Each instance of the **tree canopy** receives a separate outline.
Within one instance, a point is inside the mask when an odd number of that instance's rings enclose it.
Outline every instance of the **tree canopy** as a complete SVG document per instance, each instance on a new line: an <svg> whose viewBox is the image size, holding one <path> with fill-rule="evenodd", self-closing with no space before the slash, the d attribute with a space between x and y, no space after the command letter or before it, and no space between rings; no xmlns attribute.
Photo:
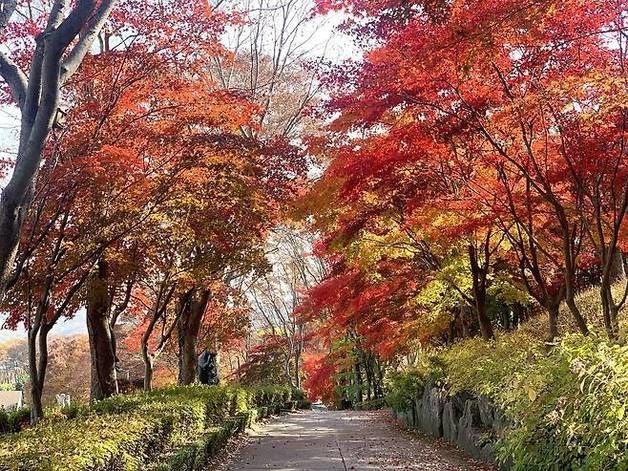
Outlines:
<svg viewBox="0 0 628 471"><path fill-rule="evenodd" d="M6 328L26 330L28 352L19 373L28 372L32 423L45 416L46 386L58 372L64 343L50 340L63 320L85 316L87 341L67 343L68 358L89 358L89 399L101 400L139 386L148 394L156 377L186 386L196 382L199 353L212 352L220 379L258 387L281 382L338 406L381 400L393 389L392 403L435 374L453 390L462 384L491 393L524 372L553 392L566 369L585 377L584 369L565 365L582 357L599 363L594 351L618 352L626 338L628 223L628 165L626 141L628 114L627 0L251 0L225 1L0 0L0 109L20 110L14 157L0 161L4 181L0 203L0 306ZM544 376L541 380L503 356L510 347L517 362L526 355ZM340 59L339 47L360 51L354 59ZM490 367L494 377L487 379L470 359ZM68 378L85 390L86 378ZM617 405L613 417L625 414L625 406ZM519 407L529 403L513 392ZM534 383L528 398L541 394Z"/></svg>

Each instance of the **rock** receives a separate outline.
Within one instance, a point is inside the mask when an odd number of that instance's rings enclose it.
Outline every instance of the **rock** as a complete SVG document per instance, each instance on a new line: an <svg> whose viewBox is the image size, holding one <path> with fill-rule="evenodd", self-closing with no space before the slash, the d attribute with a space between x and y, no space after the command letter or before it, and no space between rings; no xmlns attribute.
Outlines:
<svg viewBox="0 0 628 471"><path fill-rule="evenodd" d="M416 397L413 404L414 416L415 420L414 425L415 427L420 429L421 427L421 416L423 407L422 394Z"/></svg>
<svg viewBox="0 0 628 471"><path fill-rule="evenodd" d="M495 452L494 445L492 442L488 442L480 447L477 455L473 455L478 459L489 462L493 462L495 459Z"/></svg>
<svg viewBox="0 0 628 471"><path fill-rule="evenodd" d="M495 408L494 415L494 420L492 425L492 429L496 437L503 437L505 430L509 424L507 418L502 412Z"/></svg>
<svg viewBox="0 0 628 471"><path fill-rule="evenodd" d="M445 401L445 391L441 388L427 384L425 388L421 402L421 411L419 417L420 428L426 433L437 438L443 437L443 429L442 418Z"/></svg>
<svg viewBox="0 0 628 471"><path fill-rule="evenodd" d="M450 397L450 399L457 412L460 417L463 413L465 408L466 401L474 399L473 395L465 391L461 391Z"/></svg>
<svg viewBox="0 0 628 471"><path fill-rule="evenodd" d="M487 428L492 428L495 420L495 409L489 399L484 396L479 396L477 400L480 415L480 419L483 426Z"/></svg>
<svg viewBox="0 0 628 471"><path fill-rule="evenodd" d="M457 440L459 416L454 405L453 401L449 401L444 405L443 412L442 424L443 430L443 437L450 442L455 443Z"/></svg>
<svg viewBox="0 0 628 471"><path fill-rule="evenodd" d="M420 425L420 419L422 412L423 405L422 396L420 396L415 399L414 404L414 408L416 416L416 424L418 428Z"/></svg>
<svg viewBox="0 0 628 471"><path fill-rule="evenodd" d="M483 422L481 417L479 400L466 400L464 412L458 424L458 431L456 443L459 447L466 451L476 458L489 461L494 458L494 451L493 446L488 440L487 434L482 432L482 426Z"/></svg>
<svg viewBox="0 0 628 471"><path fill-rule="evenodd" d="M404 424L410 427L414 427L414 422L413 412L411 408L398 412L399 418Z"/></svg>
<svg viewBox="0 0 628 471"><path fill-rule="evenodd" d="M459 447L472 454L476 449L476 443L479 438L479 433L475 427L480 421L479 407L476 400L467 400L465 404L464 412L459 421L458 431L456 443Z"/></svg>
<svg viewBox="0 0 628 471"><path fill-rule="evenodd" d="M407 410L408 420L408 425L411 427L415 427L417 426L416 411L414 405L413 405Z"/></svg>
<svg viewBox="0 0 628 471"><path fill-rule="evenodd" d="M481 421L479 407L477 400L470 399L466 401L463 414L460 422L460 426L466 428L473 428L481 426Z"/></svg>
<svg viewBox="0 0 628 471"><path fill-rule="evenodd" d="M493 437L505 429L505 419L486 397L477 398L467 392L461 392L449 397L444 389L429 383L424 389L421 396L417 397L412 408L398 413L404 417L404 423L415 426L425 433L435 437L443 437L478 459L486 461L494 461L494 448Z"/></svg>

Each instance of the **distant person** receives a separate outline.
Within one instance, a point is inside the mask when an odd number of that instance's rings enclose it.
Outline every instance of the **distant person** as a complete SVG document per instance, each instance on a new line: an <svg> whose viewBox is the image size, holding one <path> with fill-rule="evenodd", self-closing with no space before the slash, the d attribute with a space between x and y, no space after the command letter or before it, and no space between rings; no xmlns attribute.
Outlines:
<svg viewBox="0 0 628 471"><path fill-rule="evenodd" d="M217 353L209 351L205 348L198 358L197 367L197 374L200 384L215 385L219 384L219 379L217 365Z"/></svg>

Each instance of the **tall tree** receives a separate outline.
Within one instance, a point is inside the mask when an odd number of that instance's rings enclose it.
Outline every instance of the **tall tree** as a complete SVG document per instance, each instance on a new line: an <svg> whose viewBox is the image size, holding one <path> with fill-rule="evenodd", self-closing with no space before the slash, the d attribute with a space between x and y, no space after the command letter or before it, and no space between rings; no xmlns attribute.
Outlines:
<svg viewBox="0 0 628 471"><path fill-rule="evenodd" d="M586 334L589 327L575 300L579 275L592 261L592 245L603 239L614 244L622 224L625 181L624 110L619 103L626 94L616 88L624 83L622 68L625 54L621 2L539 2L523 6L518 2L405 2L393 1L369 2L357 1L320 1L320 9L345 8L354 16L353 29L356 35L368 35L375 40L362 65L350 64L336 76L341 86L331 103L336 122L329 128L338 135L329 147L333 161L326 175L335 180L342 199L349 202L356 216L341 218L335 230L353 236L393 208L403 215L404 226L416 223L416 208L443 207L449 195L464 194L476 201L480 214L491 214L497 241L505 237L517 256L512 271L550 314L550 337L555 337L558 306L564 299L579 330ZM587 228L594 228L596 216L581 217L585 199L596 193L588 183L594 174L609 185L607 193L612 197L603 224L605 235L587 236ZM608 162L610 179L603 178L600 168L592 172L591 162ZM478 249L469 251L472 272L483 273L477 261ZM597 158L598 147L607 150L608 158ZM608 267L609 252L597 262ZM395 185L385 184L389 175L395 175ZM475 277L477 288L482 288L482 277ZM437 155L429 166L428 152ZM480 297L483 289L473 291Z"/></svg>
<svg viewBox="0 0 628 471"><path fill-rule="evenodd" d="M284 225L275 228L269 236L267 243L268 258L273 270L255 279L247 291L254 313L253 324L261 329L265 334L263 343L275 338L274 344L282 354L286 381L300 389L302 380L303 355L308 334L306 324L296 313L306 291L324 279L325 267L322 260L312 254L312 238L296 228Z"/></svg>
<svg viewBox="0 0 628 471"><path fill-rule="evenodd" d="M35 184L43 153L49 134L61 115L60 106L61 88L79 68L105 23L115 4L115 0L105 0L99 3L94 0L79 0L72 8L67 0L56 0L47 8L30 8L31 1L3 0L0 4L0 32L3 37L3 46L9 50L18 49L14 58L0 50L0 73L12 97L12 102L18 106L21 112L21 120L18 152L11 178L3 189L0 198L0 296L4 295L6 284L11 276L24 220L32 201ZM27 43L27 50L19 50L19 43ZM7 93L3 90L2 102L7 102ZM31 28L22 28L25 21Z"/></svg>

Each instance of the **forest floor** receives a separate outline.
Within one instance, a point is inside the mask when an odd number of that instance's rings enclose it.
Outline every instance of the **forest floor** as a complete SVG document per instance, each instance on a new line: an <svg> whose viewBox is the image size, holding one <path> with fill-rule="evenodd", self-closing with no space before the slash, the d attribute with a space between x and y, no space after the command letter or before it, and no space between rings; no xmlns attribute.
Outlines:
<svg viewBox="0 0 628 471"><path fill-rule="evenodd" d="M439 440L434 440L403 429L392 420L389 411L308 411L289 414L257 426L243 439L234 444L208 469L224 471L251 470L277 470L281 471L322 470L337 471L360 470L489 471L494 470L492 466L472 460L458 450Z"/></svg>

